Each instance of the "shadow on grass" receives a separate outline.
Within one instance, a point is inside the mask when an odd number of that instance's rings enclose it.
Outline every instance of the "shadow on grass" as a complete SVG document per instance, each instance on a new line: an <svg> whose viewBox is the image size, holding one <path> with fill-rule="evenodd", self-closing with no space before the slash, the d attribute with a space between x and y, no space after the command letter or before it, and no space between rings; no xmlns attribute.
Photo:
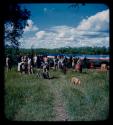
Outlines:
<svg viewBox="0 0 113 125"><path fill-rule="evenodd" d="M60 77L53 76L48 79L58 79Z"/></svg>

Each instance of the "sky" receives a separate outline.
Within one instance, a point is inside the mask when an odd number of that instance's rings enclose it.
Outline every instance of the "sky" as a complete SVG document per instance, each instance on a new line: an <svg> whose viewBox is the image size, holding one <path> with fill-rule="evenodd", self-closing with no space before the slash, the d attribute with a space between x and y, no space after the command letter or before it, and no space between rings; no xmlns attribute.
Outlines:
<svg viewBox="0 0 113 125"><path fill-rule="evenodd" d="M20 40L21 44L20 48L48 48L50 49L64 47L84 47L86 46L93 47L97 46L102 47L102 46L109 47L109 8L104 4L87 4L83 5L79 4L79 7L74 8L69 6L72 4L48 4L44 3L46 4L21 4L21 7L27 9L31 11L31 15L30 19L27 20L28 25L23 29L24 31L23 36Z"/></svg>

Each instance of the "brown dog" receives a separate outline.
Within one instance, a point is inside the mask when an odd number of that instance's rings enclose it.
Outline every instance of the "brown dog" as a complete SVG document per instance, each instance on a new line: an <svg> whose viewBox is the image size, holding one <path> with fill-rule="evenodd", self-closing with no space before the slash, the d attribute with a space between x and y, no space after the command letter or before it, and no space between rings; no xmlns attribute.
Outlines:
<svg viewBox="0 0 113 125"><path fill-rule="evenodd" d="M76 85L79 84L80 86L81 82L77 77L72 77L71 79L71 83L76 84Z"/></svg>
<svg viewBox="0 0 113 125"><path fill-rule="evenodd" d="M105 64L101 64L101 71L106 71L107 69L107 65Z"/></svg>

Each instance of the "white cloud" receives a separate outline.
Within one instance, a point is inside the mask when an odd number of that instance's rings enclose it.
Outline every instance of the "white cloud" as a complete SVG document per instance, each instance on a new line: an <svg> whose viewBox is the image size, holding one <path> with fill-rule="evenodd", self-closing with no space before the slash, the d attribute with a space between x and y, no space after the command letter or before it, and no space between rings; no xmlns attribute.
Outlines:
<svg viewBox="0 0 113 125"><path fill-rule="evenodd" d="M107 30L108 32L109 28L109 10L105 10L101 12L98 12L97 14L90 17L86 19L84 19L82 20L77 28L79 30L83 30L98 31L103 31Z"/></svg>
<svg viewBox="0 0 113 125"><path fill-rule="evenodd" d="M23 47L27 48L31 48L32 45L35 48L56 48L69 46L72 47L90 46L92 47L97 46L104 46L108 47L109 45L109 30L108 32L109 27L109 11L107 10L104 11L100 12L92 16L87 19L82 20L78 26L76 27L72 27L63 25L61 26L57 26L51 27L46 30L40 30L37 32L35 32L33 37L26 37L28 38L24 39L24 43ZM30 26L33 26L32 20L28 23L32 25ZM103 30L107 31L107 32L103 32Z"/></svg>
<svg viewBox="0 0 113 125"><path fill-rule="evenodd" d="M40 31L35 34L35 35L37 39L42 39L45 35L45 31Z"/></svg>
<svg viewBox="0 0 113 125"><path fill-rule="evenodd" d="M24 32L34 31L38 31L40 29L35 25L34 24L32 20L27 20L27 24L24 29Z"/></svg>

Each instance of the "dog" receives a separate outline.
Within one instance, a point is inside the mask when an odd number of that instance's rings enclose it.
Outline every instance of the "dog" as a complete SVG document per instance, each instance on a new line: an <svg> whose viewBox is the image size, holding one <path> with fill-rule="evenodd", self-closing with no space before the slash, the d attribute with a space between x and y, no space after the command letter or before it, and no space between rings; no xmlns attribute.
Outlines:
<svg viewBox="0 0 113 125"><path fill-rule="evenodd" d="M101 71L106 71L107 69L107 65L105 64L101 64Z"/></svg>
<svg viewBox="0 0 113 125"><path fill-rule="evenodd" d="M71 79L71 83L75 84L78 85L76 84L80 85L81 83L80 79L79 79L76 77L72 77Z"/></svg>

